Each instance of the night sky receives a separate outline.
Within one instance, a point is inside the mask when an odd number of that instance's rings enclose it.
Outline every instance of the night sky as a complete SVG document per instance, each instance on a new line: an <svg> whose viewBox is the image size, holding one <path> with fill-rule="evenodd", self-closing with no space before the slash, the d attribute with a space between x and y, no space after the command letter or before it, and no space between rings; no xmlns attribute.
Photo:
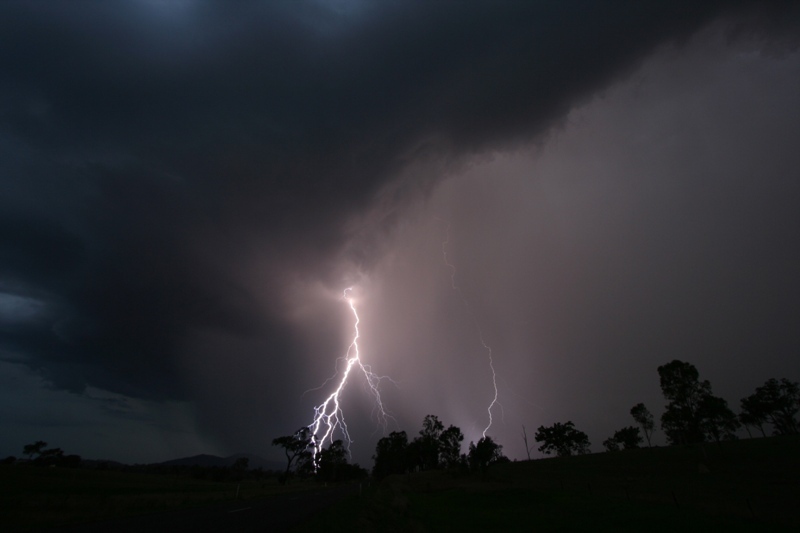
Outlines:
<svg viewBox="0 0 800 533"><path fill-rule="evenodd" d="M643 401L658 419L664 409L656 367L677 358L691 362L733 408L771 376L800 382L800 9L796 2L634 1L473 2L321 0L274 2L136 1L4 1L0 11L0 456L21 455L23 445L39 439L87 458L151 463L199 453L281 455L269 442L312 422L313 409L332 389L334 376L353 336L353 316L341 294L349 286L359 313L361 359L380 375L384 406L393 416L387 428L416 434L426 413L463 429L467 443L480 437L493 393L491 370L481 336L492 351L499 395L490 434L511 458L525 458L522 430L569 420L589 435L594 452L617 429L634 423L628 410ZM367 467L382 429L364 379L354 374L342 398L355 460Z"/></svg>

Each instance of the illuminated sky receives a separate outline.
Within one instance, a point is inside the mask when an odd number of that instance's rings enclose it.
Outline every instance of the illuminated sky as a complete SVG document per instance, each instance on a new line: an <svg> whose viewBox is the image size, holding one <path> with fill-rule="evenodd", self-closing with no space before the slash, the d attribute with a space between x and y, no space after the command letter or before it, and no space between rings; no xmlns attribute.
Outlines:
<svg viewBox="0 0 800 533"><path fill-rule="evenodd" d="M224 455L242 451L274 456L270 441L306 425L332 385L311 391L333 375L353 333L353 316L341 294L349 285L359 312L361 359L382 376L381 395L398 428L415 435L425 414L434 414L475 440L486 425L492 378L480 334L493 349L500 403L490 432L512 458L524 458L521 430L571 420L590 437L594 451L615 430L632 423L629 407L644 401L658 418L663 410L656 367L675 358L691 361L732 406L771 376L800 380L800 48L800 9L792 2L325 2L140 2L3 2L0 6L0 427L0 455L20 455L23 444L42 439L85 457L149 463L202 452ZM355 458L367 467L381 432L365 382L354 377L343 397ZM462 293L454 292L442 251L446 248Z"/></svg>

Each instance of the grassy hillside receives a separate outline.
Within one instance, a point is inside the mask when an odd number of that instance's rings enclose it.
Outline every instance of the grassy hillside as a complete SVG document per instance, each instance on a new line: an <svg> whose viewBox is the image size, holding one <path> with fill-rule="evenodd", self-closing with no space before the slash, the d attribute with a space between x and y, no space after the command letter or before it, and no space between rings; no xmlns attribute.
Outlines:
<svg viewBox="0 0 800 533"><path fill-rule="evenodd" d="M714 445L647 449L564 458L555 458L495 465L485 478L441 472L428 472L388 478L361 497L299 529L306 532L324 526L327 531L351 531L354 526L363 531L431 531L444 530L575 531L621 530L626 531L712 531L797 530L800 520L796 505L800 498L800 437L783 437L737 441Z"/></svg>

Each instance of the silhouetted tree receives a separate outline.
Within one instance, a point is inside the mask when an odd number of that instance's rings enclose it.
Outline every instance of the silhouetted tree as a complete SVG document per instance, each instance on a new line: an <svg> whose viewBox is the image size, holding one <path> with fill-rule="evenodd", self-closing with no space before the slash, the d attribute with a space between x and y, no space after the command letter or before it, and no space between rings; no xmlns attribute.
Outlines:
<svg viewBox="0 0 800 533"><path fill-rule="evenodd" d="M35 460L36 463L44 465L59 465L64 457L64 451L60 448L51 448L42 450L39 455Z"/></svg>
<svg viewBox="0 0 800 533"><path fill-rule="evenodd" d="M677 360L658 367L661 388L664 395L669 402L661 419L662 426L671 444L704 442L705 438L702 420L701 405L706 398L711 395L711 385L707 380L699 381L699 374L696 368L692 364Z"/></svg>
<svg viewBox="0 0 800 533"><path fill-rule="evenodd" d="M368 476L368 472L357 464L352 464L348 463L348 459L349 453L341 439L331 442L328 448L320 450L317 462L316 479L320 481L337 483L352 480L362 479Z"/></svg>
<svg viewBox="0 0 800 533"><path fill-rule="evenodd" d="M419 432L420 436L416 440L416 450L418 457L420 467L424 470L438 468L441 443L440 438L444 430L444 426L435 415L427 415L423 421L423 429Z"/></svg>
<svg viewBox="0 0 800 533"><path fill-rule="evenodd" d="M317 477L322 480L330 482L339 481L344 469L343 466L347 464L347 453L342 440L336 440L331 443L328 448L320 451L318 461Z"/></svg>
<svg viewBox="0 0 800 533"><path fill-rule="evenodd" d="M440 453L439 458L440 464L446 468L455 468L459 466L461 462L461 444L465 438L459 427L451 425L439 435L440 448Z"/></svg>
<svg viewBox="0 0 800 533"><path fill-rule="evenodd" d="M281 481L283 484L287 483L291 472L292 463L304 457L310 456L313 443L313 437L309 427L301 427L298 431L291 435L276 438L272 441L272 445L283 447L287 458L287 467L284 475Z"/></svg>
<svg viewBox="0 0 800 533"><path fill-rule="evenodd" d="M732 440L736 438L735 431L740 427L740 423L736 415L729 408L726 400L712 395L707 395L703 400L700 407L701 427L704 434L712 438L715 442L720 443L721 440Z"/></svg>
<svg viewBox="0 0 800 533"><path fill-rule="evenodd" d="M795 417L800 409L800 385L796 382L792 382L787 379L783 378L777 384L775 380L768 380L764 385L773 401L774 410L772 414L774 427L779 434L785 435L798 433L798 424Z"/></svg>
<svg viewBox="0 0 800 533"><path fill-rule="evenodd" d="M315 454L313 446L315 445L312 440L312 446L305 452L299 455L295 466L295 474L302 478L306 478L314 476L318 467L318 462L320 457L320 453Z"/></svg>
<svg viewBox="0 0 800 533"><path fill-rule="evenodd" d="M755 394L740 400L740 405L742 410L739 415L739 420L746 428L749 434L749 427L755 427L760 431L763 437L767 436L763 425L768 422L768 414L760 403Z"/></svg>
<svg viewBox="0 0 800 533"><path fill-rule="evenodd" d="M641 428L649 447L651 447L651 436L654 429L654 420L653 416L643 403L638 403L631 409L630 413Z"/></svg>
<svg viewBox="0 0 800 533"><path fill-rule="evenodd" d="M28 456L28 460L32 460L34 455L39 456L47 445L47 442L43 441L37 441L33 443L25 445L23 449L23 454Z"/></svg>
<svg viewBox="0 0 800 533"><path fill-rule="evenodd" d="M490 436L485 436L479 440L477 444L470 442L469 447L468 458L470 466L474 469L485 473L489 466L492 464L503 461L505 458L502 452L502 446L494 442Z"/></svg>
<svg viewBox="0 0 800 533"><path fill-rule="evenodd" d="M381 438L378 442L376 448L376 453L373 457L374 463L373 470L373 474L376 478L380 479L392 474L401 474L406 472L408 464L408 439L405 431L392 432L386 437Z"/></svg>
<svg viewBox="0 0 800 533"><path fill-rule="evenodd" d="M28 456L30 462L38 465L55 466L66 466L75 467L80 466L81 461L81 457L77 455L72 455L66 456L61 448L54 448L46 449L47 443L44 441L37 441L34 443L25 445L23 449L23 453Z"/></svg>
<svg viewBox="0 0 800 533"><path fill-rule="evenodd" d="M768 421L773 427L774 433L779 435L798 434L798 424L795 417L800 407L800 386L796 383L785 379L778 380L773 378L768 380L761 386L757 388L754 394L741 400L742 414L745 418L744 422L759 427L764 434L763 423Z"/></svg>
<svg viewBox="0 0 800 533"><path fill-rule="evenodd" d="M590 445L588 437L585 433L575 429L573 422L569 421L565 424L557 423L550 427L540 426L535 435L535 442L543 442L543 445L538 448L539 451L549 455L550 453L555 452L559 457L572 455L574 453L579 454L583 454L587 453Z"/></svg>
<svg viewBox="0 0 800 533"><path fill-rule="evenodd" d="M528 443L527 433L524 425L522 425L522 429L524 445L526 450L527 458L530 462L531 458L530 454L531 448Z"/></svg>
<svg viewBox="0 0 800 533"><path fill-rule="evenodd" d="M628 426L616 431L613 437L625 450L627 450L639 448L643 440L640 434L640 430L638 427Z"/></svg>
<svg viewBox="0 0 800 533"><path fill-rule="evenodd" d="M605 440L602 444L608 452L616 452L620 450L620 446L618 441L612 436Z"/></svg>
<svg viewBox="0 0 800 533"><path fill-rule="evenodd" d="M418 436L408 443L405 453L405 471L418 471L423 469L422 444Z"/></svg>
<svg viewBox="0 0 800 533"><path fill-rule="evenodd" d="M603 444L607 451L618 451L621 445L624 450L636 449L639 448L643 440L640 434L640 428L632 426L628 426L616 431L613 436L603 442Z"/></svg>

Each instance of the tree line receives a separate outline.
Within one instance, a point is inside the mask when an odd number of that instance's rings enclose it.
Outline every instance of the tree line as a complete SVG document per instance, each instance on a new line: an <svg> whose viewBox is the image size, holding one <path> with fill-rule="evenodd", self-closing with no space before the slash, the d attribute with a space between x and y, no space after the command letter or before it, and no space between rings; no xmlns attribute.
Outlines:
<svg viewBox="0 0 800 533"><path fill-rule="evenodd" d="M752 394L741 400L740 414L733 413L725 399L714 395L709 380L701 380L696 367L688 362L674 360L657 368L662 392L668 403L660 419L660 425L670 445L689 444L737 439L736 431L744 426L752 438L750 428L756 429L765 437L770 426L774 435L798 434L796 415L800 407L800 385L785 379L769 379ZM458 427L451 425L446 428L436 415L427 415L417 436L410 440L406 431L395 431L380 439L376 446L372 475L379 479L389 475L425 470L442 469L484 472L492 464L509 460L502 454L502 447L488 435L469 445L467 453L460 452L464 436ZM283 447L288 463L282 479L285 483L291 475L312 476L325 481L337 481L366 476L366 470L347 462L348 453L341 440L333 441L327 449L317 450L315 437L307 426L292 434L274 439L273 445ZM572 421L539 427L535 434L538 450L547 455L566 456L589 453L590 443L587 434L577 429ZM630 413L636 424L619 429L602 443L607 452L638 448L646 441L649 447L656 424L653 415L642 402L631 407ZM530 453L523 427L526 450Z"/></svg>
<svg viewBox="0 0 800 533"><path fill-rule="evenodd" d="M502 452L502 447L489 436L479 439L477 443L470 442L467 453L460 453L464 436L460 428L452 425L446 428L436 415L426 415L418 436L410 440L406 431L394 431L377 442L372 475L378 479L394 474L400 474L416 471L439 469L485 471L492 464L508 461ZM303 477L313 476L324 481L340 481L367 474L357 465L348 465L346 451L341 440L333 441L327 449L317 450L315 438L308 427L302 427L293 434L275 438L271 444L283 448L288 462L282 480L285 484L293 474Z"/></svg>
<svg viewBox="0 0 800 533"><path fill-rule="evenodd" d="M77 467L81 465L82 459L79 455L69 454L65 454L61 448L47 448L48 443L40 440L23 446L23 455L27 456L27 464L35 466L50 466ZM17 458L12 455L2 460L2 464L14 464L18 462Z"/></svg>
<svg viewBox="0 0 800 533"><path fill-rule="evenodd" d="M279 477L280 484L286 484L292 475L297 475L304 478L313 478L325 482L337 482L363 478L369 474L357 464L350 464L347 459L349 454L341 439L332 441L327 449L321 449L317 451L316 437L312 434L309 427L301 427L295 434L274 438L271 445L283 448L287 461L286 471Z"/></svg>
<svg viewBox="0 0 800 533"><path fill-rule="evenodd" d="M379 479L392 474L401 474L414 471L432 470L441 469L484 472L492 464L509 461L502 453L502 446L487 435L479 439L477 443L470 442L467 453L461 453L461 448L464 437L461 429L451 424L446 430L444 424L434 415L426 415L419 435L409 442L406 431L393 432L378 441L374 457L373 476Z"/></svg>
<svg viewBox="0 0 800 533"><path fill-rule="evenodd" d="M752 438L751 428L758 429L762 436L767 436L766 428L771 426L773 435L798 434L799 428L796 416L800 407L800 385L787 379L769 379L751 395L741 399L739 415L733 412L725 399L714 395L709 380L701 380L696 367L690 363L678 360L674 360L657 368L663 395L668 402L660 420L662 428L670 445L703 443L737 439L736 431L743 426ZM587 453L590 445L588 436L575 428L574 423L570 421L547 427L539 426L534 439L543 443L537 450L546 454L554 453L559 456ZM607 451L638 448L645 439L651 447L651 437L655 428L654 417L643 403L638 403L629 412L638 426L623 427L602 443Z"/></svg>

